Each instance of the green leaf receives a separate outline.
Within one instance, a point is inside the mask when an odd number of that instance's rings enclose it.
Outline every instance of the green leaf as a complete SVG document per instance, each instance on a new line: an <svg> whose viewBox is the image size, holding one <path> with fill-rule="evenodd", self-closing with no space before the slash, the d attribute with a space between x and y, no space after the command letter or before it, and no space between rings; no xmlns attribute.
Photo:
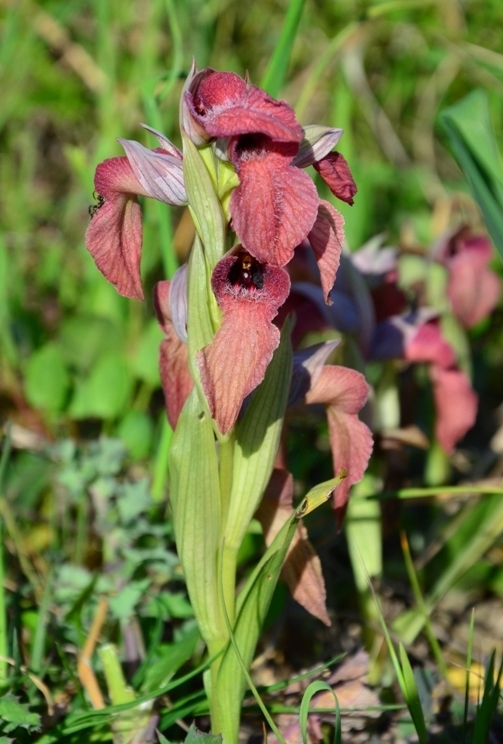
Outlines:
<svg viewBox="0 0 503 744"><path fill-rule="evenodd" d="M291 56L293 46L299 27L305 0L290 0L279 39L275 45L273 54L261 83L261 87L265 89L272 97L277 97L285 82L289 63Z"/></svg>
<svg viewBox="0 0 503 744"><path fill-rule="evenodd" d="M163 688L175 674L192 656L200 639L199 629L195 625L194 628L185 635L178 642L171 644L164 644L158 649L153 661L149 665L146 670L143 688L157 694L158 689Z"/></svg>
<svg viewBox="0 0 503 744"><path fill-rule="evenodd" d="M131 395L133 382L130 370L126 361L122 355L112 353L100 358L86 379L82 380L76 390L70 408L70 414L76 418L87 418L94 417L106 419L112 419L118 416L125 410Z"/></svg>
<svg viewBox="0 0 503 744"><path fill-rule="evenodd" d="M297 528L297 515L292 514L280 531L250 576L238 598L236 620L233 630L234 640L241 657L241 662L230 643L224 653L211 695L212 717L217 719L219 726L224 734L238 730L241 710L241 704L245 689L246 677L241 664L249 670L261 629L289 546Z"/></svg>
<svg viewBox="0 0 503 744"><path fill-rule="evenodd" d="M40 727L40 715L30 712L29 705L21 704L13 695L9 694L0 699L0 719L5 726L6 734L19 726L28 730L38 730Z"/></svg>
<svg viewBox="0 0 503 744"><path fill-rule="evenodd" d="M192 724L185 740L185 744L222 744L222 736L220 735L207 734L197 730L194 724Z"/></svg>
<svg viewBox="0 0 503 744"><path fill-rule="evenodd" d="M455 156L464 173L473 195L482 211L490 235L501 257L503 258L503 172L500 158L491 124L487 93L482 90L476 90L442 113L440 119L447 134Z"/></svg>
<svg viewBox="0 0 503 744"><path fill-rule="evenodd" d="M65 404L70 383L70 377L66 365L63 353L60 346L54 343L49 343L42 347L31 356L27 363L25 377L25 388L27 399L31 405L53 413L62 410Z"/></svg>
<svg viewBox="0 0 503 744"><path fill-rule="evenodd" d="M236 442L234 450L233 478L225 536L225 547L231 549L238 549L267 486L276 458L289 391L292 365L292 353L290 339L290 330L287 324L283 330L280 344L274 354L263 381L256 391L250 404L243 418L236 427Z"/></svg>
<svg viewBox="0 0 503 744"><path fill-rule="evenodd" d="M426 728L424 716L412 668L403 644L399 643L399 650L400 662L402 670L404 688L406 689L402 690L417 733L421 744L425 744L428 740L428 734Z"/></svg>
<svg viewBox="0 0 503 744"><path fill-rule="evenodd" d="M309 684L303 695L299 712L299 720L301 731L303 744L308 744L310 740L307 729L309 710L311 701L314 695L320 692L330 692L334 698L335 729L334 734L334 744L342 744L341 724L339 704L337 696L332 688L328 683L318 680Z"/></svg>
<svg viewBox="0 0 503 744"><path fill-rule="evenodd" d="M226 226L220 203L216 194L216 189L202 155L203 151L199 151L188 137L183 136L183 162L184 180L188 196L189 206L211 270L223 255L225 250L225 232ZM208 162L211 166L212 153L211 148L207 148Z"/></svg>
<svg viewBox="0 0 503 744"><path fill-rule="evenodd" d="M173 512L174 526L178 553L184 572L190 599L204 640L209 644L215 639L225 637L225 625L221 615L217 576L217 557L220 539L220 491L217 456L211 419L202 409L195 387L184 405L174 436L170 452L169 464L171 476L170 500Z"/></svg>
<svg viewBox="0 0 503 744"><path fill-rule="evenodd" d="M127 586L116 595L109 598L109 602L111 613L115 619L124 620L131 618L135 613L135 609L151 583L151 578L146 578L136 581L130 581Z"/></svg>
<svg viewBox="0 0 503 744"><path fill-rule="evenodd" d="M206 399L201 388L199 370L197 364L197 352L212 341L214 334L214 322L211 309L213 305L215 319L220 313L210 285L211 277L209 269L206 263L203 247L200 239L196 236L191 252L188 269L188 306L187 329L189 353L189 361L192 376L199 391L200 399L204 403Z"/></svg>

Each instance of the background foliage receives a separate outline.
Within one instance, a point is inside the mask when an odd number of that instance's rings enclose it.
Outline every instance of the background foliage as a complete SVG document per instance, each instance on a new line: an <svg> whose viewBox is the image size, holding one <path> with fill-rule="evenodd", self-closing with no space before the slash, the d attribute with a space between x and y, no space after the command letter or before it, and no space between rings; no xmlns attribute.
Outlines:
<svg viewBox="0 0 503 744"><path fill-rule="evenodd" d="M97 270L83 246L96 163L122 152L115 137L133 138L153 146L139 122L155 126L176 142L180 90L193 56L198 65L249 73L254 84L262 81L278 40L289 2L260 0L250 4L229 0L40 1L2 0L0 7L0 225L0 420L4 429L1 505L4 541L4 577L0 613L0 743L15 732L16 741L79 741L79 725L91 727L102 740L110 737L110 716L84 716L91 707L76 666L104 591L112 594L101 638L117 644L127 680L137 695L165 688L176 671L199 650L165 516L166 451L169 440L157 367L158 330L149 298L143 305L120 298ZM381 231L388 242L410 253L431 245L450 226L466 223L480 230L481 217L439 125L439 113L478 87L486 90L496 138L501 141L503 94L503 9L499 0L423 0L372 2L307 0L302 13L281 95L294 105L302 124L320 122L345 129L340 149L349 161L360 191L353 208L343 206L348 244L353 250ZM501 475L501 441L497 411L502 396L501 310L470 333L474 383L481 396L480 421L442 475L452 483L471 478L481 496L464 501L424 500L383 507L384 569L380 565L381 540L376 509L360 519L370 524L366 570L380 578L381 598L401 639L412 644L426 620L406 608L414 602L398 539L398 528L407 527L430 617L447 590L457 582L458 620L476 599L493 611L503 595L501 495L487 496L487 478ZM307 645L309 658L290 658L291 667L327 660L326 652L351 648L349 626L373 648L377 621L363 577L353 576L343 537L326 529L326 519L310 526L325 563L331 609L350 603L352 620L334 614L335 632ZM143 271L147 292L159 278L171 275L190 247L193 230L187 215L146 199ZM330 476L325 432L300 428L293 449L300 488ZM159 706L161 731L182 716L205 710L201 687L182 687ZM431 452L409 458L408 468L391 487L438 485ZM308 621L278 596L275 621L303 636ZM425 665L434 657L432 675L447 675L450 659L443 648L418 654ZM102 658L94 663L107 702L127 702L112 695ZM361 493L379 491L381 461L376 459ZM498 633L476 628L482 661ZM385 661L375 664L375 682L393 689ZM243 565L261 546L257 535L250 535L243 551ZM448 645L451 616L432 631ZM426 698L435 685L427 677Z"/></svg>

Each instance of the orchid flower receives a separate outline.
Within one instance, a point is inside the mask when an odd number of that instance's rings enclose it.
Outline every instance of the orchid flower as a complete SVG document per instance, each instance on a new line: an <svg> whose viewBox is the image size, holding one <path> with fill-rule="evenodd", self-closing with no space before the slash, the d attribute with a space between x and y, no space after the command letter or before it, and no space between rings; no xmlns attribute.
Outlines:
<svg viewBox="0 0 503 744"><path fill-rule="evenodd" d="M143 299L141 276L142 225L139 197L150 197L174 206L188 205L197 232L188 264L154 288L154 309L164 335L158 356L168 419L174 431L169 457L170 498L178 553L199 628L212 658L208 691L213 731L223 733L225 744L235 744L246 679L240 664L249 666L281 566L296 598L325 623L329 623L320 564L310 545L299 517L334 494L334 509L340 526L352 485L362 478L372 449L372 434L358 416L370 390L361 372L326 363L334 342L296 352L293 360L290 320L284 318L292 290L287 264L308 246L319 275L322 307L331 312L331 293L340 263L344 236L342 215L327 201L321 200L305 168L312 164L337 198L351 204L357 190L345 159L335 149L343 130L313 125L301 128L291 107L235 74L207 68L198 72L194 64L183 89L180 112L183 153L161 134L147 127L160 143L153 151L134 141L119 140L127 154L99 163L95 177L96 201L85 242L100 270L122 295ZM287 406L322 404L327 414L335 477L311 489L297 510L292 506L293 482L286 469L278 469L277 461ZM237 554L255 511L262 520L268 551L250 578L250 584L236 597ZM239 663L229 635L229 622L240 652Z"/></svg>

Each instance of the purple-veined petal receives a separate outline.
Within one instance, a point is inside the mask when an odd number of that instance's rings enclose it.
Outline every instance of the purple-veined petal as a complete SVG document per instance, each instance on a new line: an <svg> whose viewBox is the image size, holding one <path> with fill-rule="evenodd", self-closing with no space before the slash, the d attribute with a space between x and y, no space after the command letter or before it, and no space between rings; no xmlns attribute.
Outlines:
<svg viewBox="0 0 503 744"><path fill-rule="evenodd" d="M161 146L162 149L169 155L182 160L183 156L182 152L164 135L162 133L148 125L142 123L141 127L147 131L155 137Z"/></svg>
<svg viewBox="0 0 503 744"><path fill-rule="evenodd" d="M319 125L309 125L303 128L303 138L300 144L299 150L292 163L294 165L301 168L305 168L317 162L330 153L340 140L344 130L335 128L326 127Z"/></svg>
<svg viewBox="0 0 503 744"><path fill-rule="evenodd" d="M149 150L139 143L131 140L117 139L125 149L126 154L134 173L147 195L158 200L174 206L180 206L187 204L187 197L183 177L183 162L180 158L160 152Z"/></svg>

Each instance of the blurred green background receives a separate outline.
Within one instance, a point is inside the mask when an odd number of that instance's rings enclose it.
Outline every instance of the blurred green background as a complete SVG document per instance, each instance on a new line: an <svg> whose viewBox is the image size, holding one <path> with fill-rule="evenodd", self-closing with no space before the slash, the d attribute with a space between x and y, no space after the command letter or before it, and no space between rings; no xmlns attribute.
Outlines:
<svg viewBox="0 0 503 744"><path fill-rule="evenodd" d="M149 298L143 305L120 298L96 270L83 244L93 190L93 172L98 161L122 153L115 137L135 138L152 146L151 138L138 125L144 121L177 141L177 112L181 86L193 56L199 65L250 73L251 79L259 84L278 41L287 3L255 2L249 6L236 2L10 2L1 2L1 187L0 298L1 345L0 414L51 436L82 431L82 421L93 422L92 430L122 435L136 458L152 454L160 413L156 348L159 337ZM501 135L503 76L503 10L498 2L459 1L354 3L343 0L336 2L306 2L281 95L295 106L302 123L321 122L346 129L340 147L350 163L360 190L354 208L343 208L348 242L353 250L374 234L385 231L388 242L409 245L431 243L448 225L465 219L475 225L479 217L437 123L438 112L480 85L488 91L496 133ZM143 269L147 290L159 278L174 271L173 236L176 255L184 256L190 244L190 226L175 213L146 200Z"/></svg>
<svg viewBox="0 0 503 744"><path fill-rule="evenodd" d="M6 540L8 609L14 630L0 629L0 651L40 673L53 692L65 690L76 675L66 668L66 650L55 661L50 654L52 632L57 644L82 647L98 597L96 573L114 566L111 581L120 598L113 607L109 636L118 643L135 609L156 666L136 677L137 689L151 689L169 676L159 622L171 622L170 642L186 642L179 666L192 654L195 644L188 605L180 594L181 580L160 500L165 496L167 429L157 363L159 332L150 299L153 283L171 274L189 250L193 232L187 213L144 199L144 243L142 269L147 300L143 303L123 299L105 280L84 247L96 165L105 158L123 154L117 136L155 144L139 123L157 128L179 145L177 103L193 57L199 65L246 74L259 85L278 44L289 1L189 0L50 0L39 2L0 0L0 425L11 422L12 452L0 464L5 486L1 504ZM320 123L345 129L339 148L349 162L359 190L354 207L342 206L348 244L352 251L380 232L388 243L413 252L433 244L448 227L465 224L484 230L478 209L439 125L439 113L478 87L486 91L496 139L501 143L503 115L503 5L500 0L306 0L284 79L268 83L296 109L301 124ZM430 608L469 567L474 567L465 591L503 593L499 496L459 510L456 523L441 505L415 519L414 548L425 550L424 569L436 547L439 554L425 581L433 589ZM476 384L486 392L481 416L492 419L502 396L501 310L471 334ZM458 474L500 474L498 450L488 450L488 434L481 425L474 435L479 461L455 459ZM307 482L309 468L319 469L325 438L298 432L298 478ZM13 689L39 711L44 701L18 670ZM157 591L171 581L159 607L143 593ZM92 441L91 450L82 455L66 438ZM125 475L150 487L131 493L123 483ZM398 515L387 512L384 533L397 530ZM121 536L108 553L99 546L112 533ZM242 559L257 553L258 544L251 535ZM26 728L19 741L38 740L35 726ZM305 441L321 443L321 455L305 451ZM122 439L125 450L105 439L96 445L99 435ZM404 580L392 554L390 574ZM346 558L346 592L354 591ZM376 541L376 510L368 517ZM45 443L61 442L48 458ZM493 529L482 539L477 529L484 524ZM187 710L175 709L166 726ZM371 475L361 492L376 487ZM73 711L87 707L75 697ZM0 681L8 674L1 662ZM122 595L126 579L132 590Z"/></svg>

